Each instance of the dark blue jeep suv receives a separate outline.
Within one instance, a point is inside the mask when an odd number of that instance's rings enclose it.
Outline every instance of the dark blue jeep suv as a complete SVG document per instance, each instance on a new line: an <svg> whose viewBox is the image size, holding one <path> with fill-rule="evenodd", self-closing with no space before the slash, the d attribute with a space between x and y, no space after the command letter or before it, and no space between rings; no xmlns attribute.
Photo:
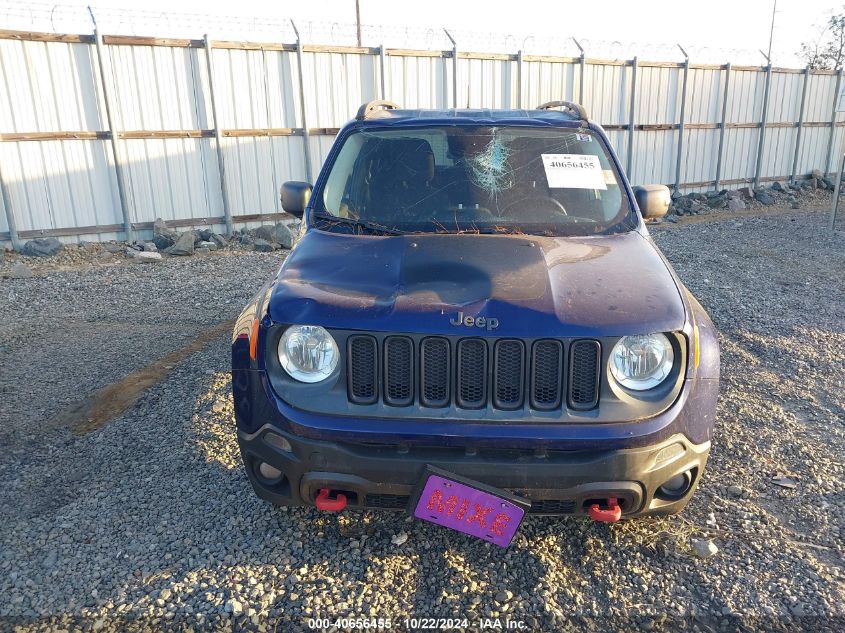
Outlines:
<svg viewBox="0 0 845 633"><path fill-rule="evenodd" d="M687 504L703 473L715 418L719 373L718 337L705 311L680 281L650 238L643 220L664 215L671 200L666 186L631 187L603 130L576 104L555 101L533 110L405 110L383 101L365 104L339 134L315 185L291 181L282 188L283 209L304 219L299 239L274 279L261 289L239 318L233 337L232 374L238 438L248 476L258 496L279 505L312 505L325 510L352 508L406 509L415 516L506 544L524 513L589 516L598 520L678 512Z"/></svg>

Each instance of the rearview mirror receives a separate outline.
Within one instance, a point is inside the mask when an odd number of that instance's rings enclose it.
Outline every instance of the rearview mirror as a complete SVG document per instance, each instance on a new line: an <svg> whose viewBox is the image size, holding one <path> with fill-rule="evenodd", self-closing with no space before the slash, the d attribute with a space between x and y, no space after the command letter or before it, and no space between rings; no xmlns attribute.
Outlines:
<svg viewBox="0 0 845 633"><path fill-rule="evenodd" d="M310 183L299 181L289 181L284 183L281 189L281 202L283 210L298 218L301 218L310 199L312 188Z"/></svg>
<svg viewBox="0 0 845 633"><path fill-rule="evenodd" d="M669 188L664 185L647 185L634 187L634 194L641 213L644 219L656 219L665 216L671 204L671 194Z"/></svg>

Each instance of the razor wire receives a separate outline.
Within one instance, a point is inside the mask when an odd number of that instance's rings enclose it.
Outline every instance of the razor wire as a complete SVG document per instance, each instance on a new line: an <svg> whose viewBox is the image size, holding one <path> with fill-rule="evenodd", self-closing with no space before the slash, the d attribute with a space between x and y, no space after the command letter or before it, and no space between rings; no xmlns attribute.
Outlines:
<svg viewBox="0 0 845 633"><path fill-rule="evenodd" d="M139 9L118 9L93 5L100 31L108 34L159 37L200 37L205 34L214 39L225 39L282 42L292 42L297 39L288 16L231 16ZM683 61L674 42L642 42L580 38L576 32L566 36L552 36L535 33L508 33L449 28L460 50L482 53L515 53L520 49L524 54L577 57L580 53L572 39L573 35L582 44L588 57L611 60L626 60L636 57L653 61ZM86 6L3 0L0 4L0 28L18 30L63 33L89 33L93 27ZM362 45L371 47L410 48L425 50L450 50L452 46L442 29L433 27L361 24ZM354 23L300 20L294 15L303 43L353 46L357 44L357 27ZM744 48L723 48L705 45L683 44L692 61L700 63L726 63L760 65L763 61L758 51Z"/></svg>

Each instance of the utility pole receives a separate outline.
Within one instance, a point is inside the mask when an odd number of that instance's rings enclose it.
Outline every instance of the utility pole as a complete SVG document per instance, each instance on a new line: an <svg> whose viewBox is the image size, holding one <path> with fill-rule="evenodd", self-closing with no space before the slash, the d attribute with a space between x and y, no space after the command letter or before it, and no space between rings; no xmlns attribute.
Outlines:
<svg viewBox="0 0 845 633"><path fill-rule="evenodd" d="M768 50L767 59L771 59L774 26L775 24L775 16L776 12L777 0L773 0L773 6L771 23L770 30L770 36ZM771 64L771 62L768 63Z"/></svg>
<svg viewBox="0 0 845 633"><path fill-rule="evenodd" d="M360 0L355 0L356 21L357 33L357 46L360 48L362 45L361 22L360 13Z"/></svg>

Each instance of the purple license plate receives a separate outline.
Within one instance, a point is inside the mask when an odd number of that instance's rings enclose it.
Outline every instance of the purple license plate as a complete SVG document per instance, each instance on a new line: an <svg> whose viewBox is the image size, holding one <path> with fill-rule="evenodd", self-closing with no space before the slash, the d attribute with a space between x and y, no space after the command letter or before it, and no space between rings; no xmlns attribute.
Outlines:
<svg viewBox="0 0 845 633"><path fill-rule="evenodd" d="M512 540L524 516L525 510L518 505L499 496L432 473L427 480L417 503L414 513L415 517L477 537L506 548Z"/></svg>

